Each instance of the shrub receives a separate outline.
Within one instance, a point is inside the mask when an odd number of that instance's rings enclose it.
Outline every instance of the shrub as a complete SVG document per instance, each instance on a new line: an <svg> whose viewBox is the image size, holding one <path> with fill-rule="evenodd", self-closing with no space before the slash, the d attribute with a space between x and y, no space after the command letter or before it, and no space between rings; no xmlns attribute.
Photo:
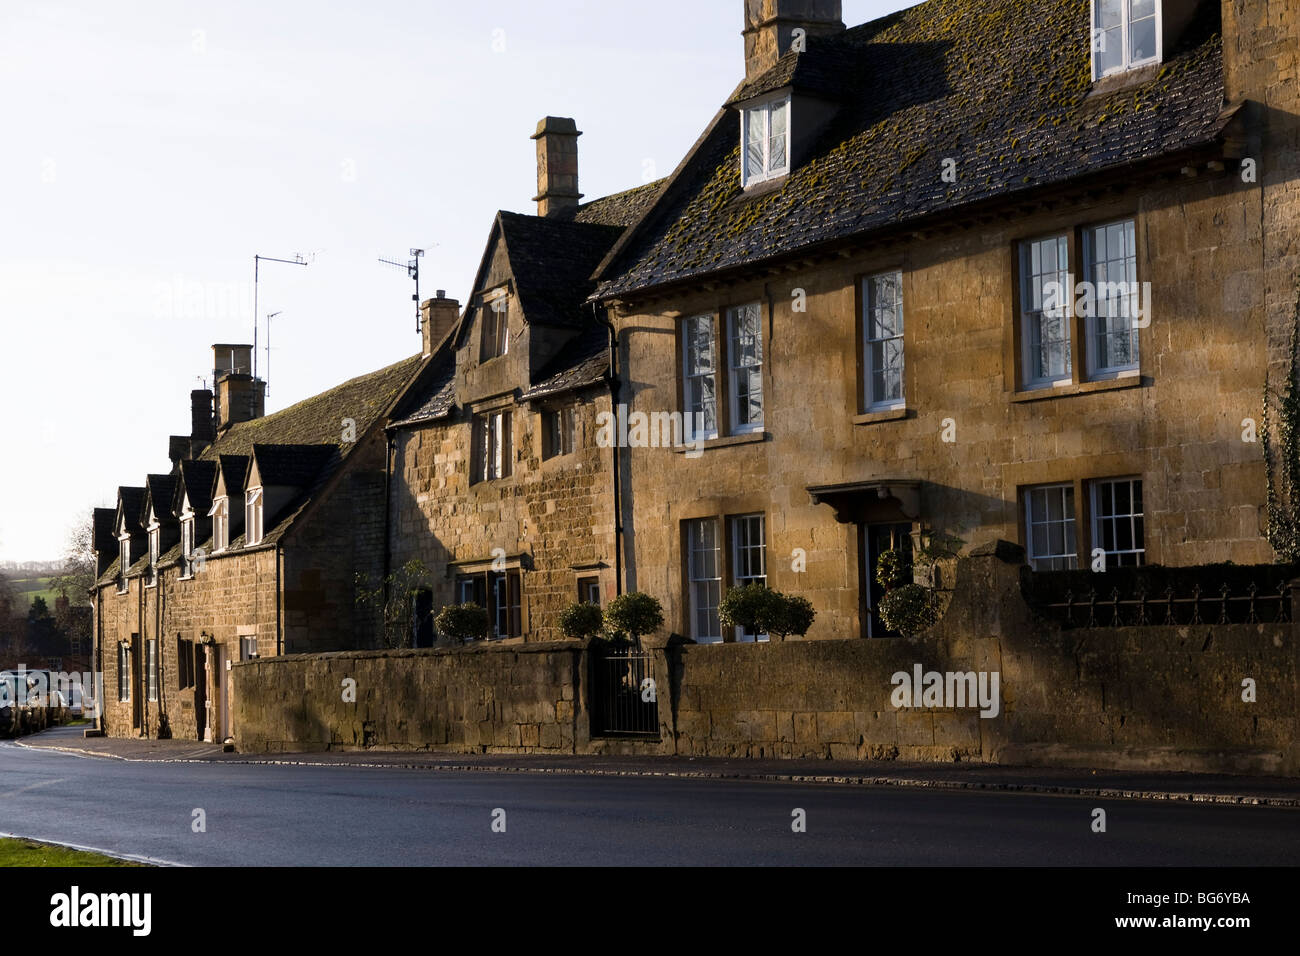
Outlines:
<svg viewBox="0 0 1300 956"><path fill-rule="evenodd" d="M562 633L570 639L584 640L598 635L602 632L604 624L604 616L600 606L589 603L573 603L564 609L559 618L559 622Z"/></svg>
<svg viewBox="0 0 1300 956"><path fill-rule="evenodd" d="M740 627L749 633L764 634L782 640L792 634L805 635L815 618L815 611L810 601L803 597L789 596L756 583L729 590L719 603L719 620L725 628Z"/></svg>
<svg viewBox="0 0 1300 956"><path fill-rule="evenodd" d="M909 583L890 590L880 601L880 617L886 627L904 634L914 634L926 630L935 623L936 617L931 601L931 592L921 585Z"/></svg>
<svg viewBox="0 0 1300 956"><path fill-rule="evenodd" d="M488 631L488 612L473 602L459 605L448 605L441 610L435 619L435 624L441 634L461 643L471 640L484 638Z"/></svg>
<svg viewBox="0 0 1300 956"><path fill-rule="evenodd" d="M877 582L883 587L888 590L899 587L910 582L912 577L912 562L910 554L898 549L890 549L881 553L877 561L876 576Z"/></svg>
<svg viewBox="0 0 1300 956"><path fill-rule="evenodd" d="M740 627L751 633L767 633L767 624L775 615L780 602L779 594L759 583L752 583L742 587L729 589L719 602L718 613L720 622L724 628Z"/></svg>
<svg viewBox="0 0 1300 956"><path fill-rule="evenodd" d="M769 624L767 630L769 634L782 640L791 635L805 636L815 619L816 613L811 602L805 597L780 595L781 601L777 615Z"/></svg>
<svg viewBox="0 0 1300 956"><path fill-rule="evenodd" d="M638 644L641 635L654 632L663 625L663 613L661 603L653 596L640 592L634 592L613 598L603 613L607 635L614 639L619 635L629 635Z"/></svg>

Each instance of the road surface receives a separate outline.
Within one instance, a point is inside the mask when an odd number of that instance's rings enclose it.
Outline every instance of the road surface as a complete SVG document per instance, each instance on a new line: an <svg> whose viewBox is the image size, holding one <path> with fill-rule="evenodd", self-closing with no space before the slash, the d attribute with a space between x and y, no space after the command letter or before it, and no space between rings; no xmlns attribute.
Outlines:
<svg viewBox="0 0 1300 956"><path fill-rule="evenodd" d="M0 742L0 831L182 864L239 866L476 865L1046 865L1056 866L1300 865L1300 810L1017 794L695 779L205 763L132 762L34 750ZM1096 807L1106 810L1106 832L1092 830ZM794 832L795 810L803 810L807 832Z"/></svg>

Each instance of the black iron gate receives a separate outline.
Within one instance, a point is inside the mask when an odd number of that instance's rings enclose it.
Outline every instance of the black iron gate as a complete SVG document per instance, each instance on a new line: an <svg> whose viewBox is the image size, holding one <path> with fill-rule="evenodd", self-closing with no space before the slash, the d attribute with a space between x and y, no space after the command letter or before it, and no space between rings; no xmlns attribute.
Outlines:
<svg viewBox="0 0 1300 956"><path fill-rule="evenodd" d="M592 649L592 663L591 688L592 736L659 738L657 698L659 689L653 676L653 662L650 654L631 645L617 645Z"/></svg>

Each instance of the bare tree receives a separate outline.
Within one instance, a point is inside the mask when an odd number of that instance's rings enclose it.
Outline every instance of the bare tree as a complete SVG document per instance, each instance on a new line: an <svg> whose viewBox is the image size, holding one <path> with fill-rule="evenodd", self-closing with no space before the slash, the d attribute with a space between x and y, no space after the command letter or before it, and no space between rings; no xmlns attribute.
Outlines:
<svg viewBox="0 0 1300 956"><path fill-rule="evenodd" d="M89 593L96 579L96 558L93 539L93 525L88 519L70 526L65 543L64 566L59 573L51 576L50 587L68 599L71 605L90 605Z"/></svg>

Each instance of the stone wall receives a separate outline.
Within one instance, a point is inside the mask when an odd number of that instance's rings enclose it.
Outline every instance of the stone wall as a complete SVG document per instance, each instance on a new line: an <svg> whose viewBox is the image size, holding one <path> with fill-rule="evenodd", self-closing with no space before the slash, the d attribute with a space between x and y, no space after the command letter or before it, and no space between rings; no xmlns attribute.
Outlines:
<svg viewBox="0 0 1300 956"><path fill-rule="evenodd" d="M470 753L573 753L588 747L588 716L582 704L585 654L581 644L563 642L508 645L492 644L453 648L316 654L239 663L234 666L234 720L237 748L242 751L311 751L373 747L396 750L433 750ZM348 680L355 681L355 700L344 699Z"/></svg>
<svg viewBox="0 0 1300 956"><path fill-rule="evenodd" d="M960 561L954 598L938 626L911 639L794 641L768 644L692 645L669 640L654 651L662 738L657 741L591 739L587 682L590 652L573 643L475 646L432 650L328 654L235 664L235 726L240 750L283 751L373 747L461 752L630 752L687 755L969 762L1189 771L1300 774L1297 723L1297 649L1292 624L1062 630L1034 614L1022 596L1020 549L1003 543ZM912 674L918 664L923 671L998 674L996 713L986 718L974 706L894 707L895 673ZM356 703L343 701L342 681L356 679ZM1244 679L1255 681L1255 702L1242 700Z"/></svg>
<svg viewBox="0 0 1300 956"><path fill-rule="evenodd" d="M761 645L688 645L667 648L660 671L672 706L661 708L664 752L717 756L930 760L1212 772L1300 773L1297 731L1296 640L1290 623L1077 629L1065 631L1034 615L1019 595L1020 564L988 554L960 562L956 594L945 618L928 633L911 639L814 641ZM996 716L984 718L973 708L894 708L892 675L913 672L918 664L924 672L997 672L1000 691ZM1255 703L1242 701L1245 678L1255 680Z"/></svg>

